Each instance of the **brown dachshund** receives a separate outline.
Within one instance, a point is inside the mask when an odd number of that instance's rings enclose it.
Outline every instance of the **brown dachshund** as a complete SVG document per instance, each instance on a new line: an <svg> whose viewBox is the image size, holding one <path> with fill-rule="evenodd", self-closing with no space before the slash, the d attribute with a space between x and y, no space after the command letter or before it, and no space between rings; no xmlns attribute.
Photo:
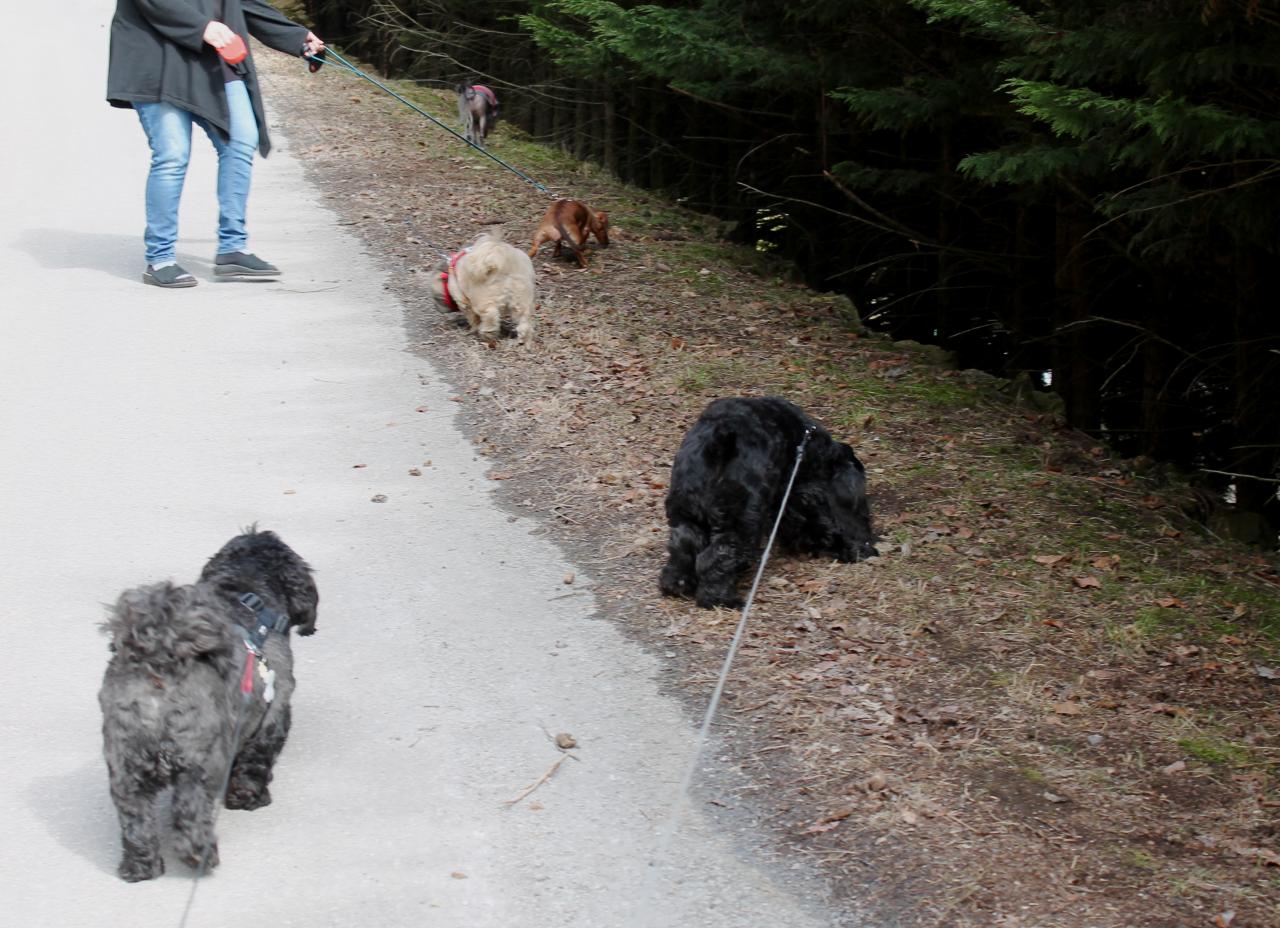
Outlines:
<svg viewBox="0 0 1280 928"><path fill-rule="evenodd" d="M528 253L532 259L544 242L556 242L554 255L559 256L566 245L573 253L580 268L588 267L585 252L589 235L594 235L602 248L609 247L607 214L602 211L593 211L581 202L573 199L561 199L552 203L542 218L534 236L532 245Z"/></svg>

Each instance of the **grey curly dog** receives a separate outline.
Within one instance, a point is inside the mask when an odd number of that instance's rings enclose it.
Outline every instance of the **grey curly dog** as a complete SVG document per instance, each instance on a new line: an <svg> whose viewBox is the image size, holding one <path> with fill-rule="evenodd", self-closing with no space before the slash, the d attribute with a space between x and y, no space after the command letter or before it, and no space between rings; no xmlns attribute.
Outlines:
<svg viewBox="0 0 1280 928"><path fill-rule="evenodd" d="M295 685L288 629L310 636L315 630L318 593L307 564L274 533L253 528L232 539L206 563L198 583L184 586L166 582L122 592L102 628L111 636L111 656L99 695L110 790L121 824L123 855L117 873L128 882L153 879L164 872L155 799L170 786L177 856L193 868L218 865L214 807L224 778L228 778L225 807L250 810L269 804L272 768L285 743L290 725L290 698Z"/></svg>

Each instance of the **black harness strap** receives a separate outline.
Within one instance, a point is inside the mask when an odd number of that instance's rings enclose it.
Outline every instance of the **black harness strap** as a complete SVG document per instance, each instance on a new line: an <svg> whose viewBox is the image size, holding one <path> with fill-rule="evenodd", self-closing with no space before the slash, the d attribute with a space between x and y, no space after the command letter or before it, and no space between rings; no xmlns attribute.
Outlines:
<svg viewBox="0 0 1280 928"><path fill-rule="evenodd" d="M255 627L251 630L245 630L246 641L255 654L260 655L268 634L272 632L283 633L288 629L289 619L287 615L268 608L260 597L252 592L246 592L239 597L239 602L255 616Z"/></svg>

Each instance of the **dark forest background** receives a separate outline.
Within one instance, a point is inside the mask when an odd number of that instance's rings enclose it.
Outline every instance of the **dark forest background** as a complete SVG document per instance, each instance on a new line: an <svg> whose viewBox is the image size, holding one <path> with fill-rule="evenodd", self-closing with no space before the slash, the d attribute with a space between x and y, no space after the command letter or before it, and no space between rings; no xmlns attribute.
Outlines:
<svg viewBox="0 0 1280 928"><path fill-rule="evenodd" d="M873 327L954 350L961 364L1030 379L1060 395L1068 422L1128 453L1193 469L1211 495L1236 504L1247 539L1273 545L1280 527L1280 323L1280 291L1274 283L1280 238L1280 4L1275 0L804 0L675 0L646 4L600 0L305 0L317 32L390 75L449 84L472 78L496 88L506 119L633 184L662 191L728 221L732 237L785 259L813 286L848 293Z"/></svg>

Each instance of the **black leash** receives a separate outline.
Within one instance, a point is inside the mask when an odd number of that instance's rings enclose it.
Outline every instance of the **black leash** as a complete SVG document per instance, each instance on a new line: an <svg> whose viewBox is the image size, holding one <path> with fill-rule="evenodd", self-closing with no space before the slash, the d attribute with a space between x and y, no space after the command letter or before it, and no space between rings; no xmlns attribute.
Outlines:
<svg viewBox="0 0 1280 928"><path fill-rule="evenodd" d="M469 147L482 154L522 179L544 194L554 196L548 188L531 177L485 149L477 145L414 103L354 65L329 46L325 48L325 57L306 55L310 67L313 72L331 60L335 65L367 81L429 120L463 142Z"/></svg>

